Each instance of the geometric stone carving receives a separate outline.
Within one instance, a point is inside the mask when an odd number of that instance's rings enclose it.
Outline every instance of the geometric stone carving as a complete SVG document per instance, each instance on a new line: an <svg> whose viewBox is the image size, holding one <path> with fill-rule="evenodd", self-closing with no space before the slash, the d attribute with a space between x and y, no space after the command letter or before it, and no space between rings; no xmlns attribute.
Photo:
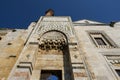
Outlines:
<svg viewBox="0 0 120 80"><path fill-rule="evenodd" d="M49 50L53 49L58 50L62 50L63 48L67 43L67 42L63 34L59 32L53 31L45 33L43 36L41 36L39 43L39 48L43 50Z"/></svg>
<svg viewBox="0 0 120 80"><path fill-rule="evenodd" d="M51 30L63 32L65 34L66 34L67 37L73 34L72 31L70 21L68 17L43 17L43 19L42 19L40 24L39 27L38 31L37 32L40 36L46 32L48 31L52 31Z"/></svg>
<svg viewBox="0 0 120 80"><path fill-rule="evenodd" d="M120 55L107 55L106 57L109 62L114 66L116 67L120 67Z"/></svg>
<svg viewBox="0 0 120 80"><path fill-rule="evenodd" d="M42 21L58 21L56 22L63 21L69 21L68 18L64 17L44 17Z"/></svg>

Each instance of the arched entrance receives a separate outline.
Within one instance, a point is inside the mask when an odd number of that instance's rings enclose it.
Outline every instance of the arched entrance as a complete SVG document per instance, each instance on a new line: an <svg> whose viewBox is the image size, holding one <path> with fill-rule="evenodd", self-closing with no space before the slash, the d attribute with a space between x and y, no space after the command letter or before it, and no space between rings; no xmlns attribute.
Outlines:
<svg viewBox="0 0 120 80"><path fill-rule="evenodd" d="M35 69L37 69L41 70L40 79L41 80L46 80L52 75L50 74L54 74L51 76L55 76L57 77L56 80L58 77L58 80L72 80L72 78L71 73L72 75L71 62L69 53L68 44L68 40L65 34L59 31L57 31L51 30L53 31L49 31L45 33L41 36L40 35L39 43L39 47L38 54L36 56L36 60ZM60 74L61 72L61 76Z"/></svg>

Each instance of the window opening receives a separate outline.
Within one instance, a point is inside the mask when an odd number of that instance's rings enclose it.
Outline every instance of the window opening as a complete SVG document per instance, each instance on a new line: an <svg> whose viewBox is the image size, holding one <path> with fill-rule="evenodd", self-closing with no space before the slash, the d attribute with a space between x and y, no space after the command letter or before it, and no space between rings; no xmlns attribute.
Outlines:
<svg viewBox="0 0 120 80"><path fill-rule="evenodd" d="M89 34L93 42L96 46L96 47L101 48L116 48L118 46L114 43L115 42L108 37L110 36L106 36L108 35L103 32L98 32L94 31L96 32L93 31L91 32L89 32Z"/></svg>
<svg viewBox="0 0 120 80"><path fill-rule="evenodd" d="M40 80L62 80L62 71L60 70L42 70L41 72L41 76Z"/></svg>
<svg viewBox="0 0 120 80"><path fill-rule="evenodd" d="M99 45L107 45L102 38L98 37L96 38L94 38L98 44Z"/></svg>
<svg viewBox="0 0 120 80"><path fill-rule="evenodd" d="M120 78L120 70L115 70L117 73Z"/></svg>

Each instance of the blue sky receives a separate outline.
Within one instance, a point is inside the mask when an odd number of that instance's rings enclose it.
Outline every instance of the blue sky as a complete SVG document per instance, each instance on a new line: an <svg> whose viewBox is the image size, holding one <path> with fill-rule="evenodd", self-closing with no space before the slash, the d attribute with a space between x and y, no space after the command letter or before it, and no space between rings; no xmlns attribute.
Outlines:
<svg viewBox="0 0 120 80"><path fill-rule="evenodd" d="M120 21L120 0L0 0L0 28L27 28L29 24L33 21L37 21L40 17L41 16L43 16L45 11L50 8L54 9L56 17L57 16L71 16L72 20L74 21L83 19L87 19L91 20L96 21L107 23L111 22L112 21Z"/></svg>

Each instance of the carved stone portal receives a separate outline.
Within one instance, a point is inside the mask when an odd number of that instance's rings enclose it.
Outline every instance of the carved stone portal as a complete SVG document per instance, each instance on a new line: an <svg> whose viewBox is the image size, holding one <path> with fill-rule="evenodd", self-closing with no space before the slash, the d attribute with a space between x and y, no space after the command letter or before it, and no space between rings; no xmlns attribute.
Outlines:
<svg viewBox="0 0 120 80"><path fill-rule="evenodd" d="M60 70L63 72L61 73L62 77L61 79L64 80L69 80L73 79L71 78L72 70L71 72L71 67L70 63L71 63L69 55L68 45L66 36L62 33L57 31L50 31L45 33L40 37L39 44L39 48L38 52L36 56L36 60L35 69L38 70L42 70L40 71L47 70ZM41 74L40 79L42 76L42 71Z"/></svg>

